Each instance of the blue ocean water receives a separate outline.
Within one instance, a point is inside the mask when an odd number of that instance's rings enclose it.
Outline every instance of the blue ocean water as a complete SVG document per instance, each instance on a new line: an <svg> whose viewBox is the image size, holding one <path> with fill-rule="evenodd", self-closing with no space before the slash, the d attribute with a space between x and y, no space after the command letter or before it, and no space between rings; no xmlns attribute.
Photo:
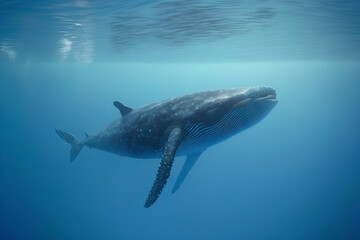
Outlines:
<svg viewBox="0 0 360 240"><path fill-rule="evenodd" d="M231 1L226 0L196 1L110 1L19 1L0 2L0 239L302 239L360 239L360 22L360 1ZM269 115L255 126L205 151L177 193L170 194L185 157L176 157L167 185L157 201L150 209L143 206L156 174L160 159L137 159L122 157L94 149L84 148L73 163L69 162L69 148L55 133L55 128L63 129L82 139L85 131L90 134L101 130L121 115L111 102L118 100L134 108L150 103L189 93L207 90L258 85L271 86L276 89L279 102Z"/></svg>

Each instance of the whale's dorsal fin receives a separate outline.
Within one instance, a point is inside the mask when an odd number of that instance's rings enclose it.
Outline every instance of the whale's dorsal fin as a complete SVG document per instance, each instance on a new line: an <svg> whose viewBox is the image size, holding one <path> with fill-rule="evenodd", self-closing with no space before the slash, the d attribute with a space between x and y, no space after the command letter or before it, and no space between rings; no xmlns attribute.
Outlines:
<svg viewBox="0 0 360 240"><path fill-rule="evenodd" d="M114 101L113 104L115 107L119 109L122 116L123 117L127 114L133 110L133 109L124 105L118 101Z"/></svg>
<svg viewBox="0 0 360 240"><path fill-rule="evenodd" d="M171 130L171 131L168 137L163 155L158 170L156 178L150 191L144 206L147 208L151 206L157 199L165 185L170 174L171 169L174 159L176 151L178 147L181 143L184 137L184 131L180 128L175 128Z"/></svg>
<svg viewBox="0 0 360 240"><path fill-rule="evenodd" d="M176 181L174 186L172 190L172 193L175 193L179 188L194 165L202 153L203 152L199 152L188 155L187 154L187 158Z"/></svg>

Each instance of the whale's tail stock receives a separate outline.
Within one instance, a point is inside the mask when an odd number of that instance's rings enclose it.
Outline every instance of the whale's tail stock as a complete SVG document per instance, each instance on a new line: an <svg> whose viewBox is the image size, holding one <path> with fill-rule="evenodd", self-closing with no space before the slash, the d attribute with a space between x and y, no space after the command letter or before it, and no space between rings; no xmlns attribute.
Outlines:
<svg viewBox="0 0 360 240"><path fill-rule="evenodd" d="M67 143L71 144L70 157L70 162L73 162L81 150L83 146L83 143L77 139L72 135L63 131L56 129L55 130L56 132L59 136L61 138Z"/></svg>

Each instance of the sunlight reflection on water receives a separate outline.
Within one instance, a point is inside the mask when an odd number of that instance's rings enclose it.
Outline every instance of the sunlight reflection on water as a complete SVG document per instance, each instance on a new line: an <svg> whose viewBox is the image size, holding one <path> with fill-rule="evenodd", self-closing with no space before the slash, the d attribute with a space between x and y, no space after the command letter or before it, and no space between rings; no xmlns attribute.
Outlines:
<svg viewBox="0 0 360 240"><path fill-rule="evenodd" d="M355 1L274 1L241 1L219 0L205 1L201 0L189 1L174 0L170 1L147 0L125 1L57 1L47 2L35 1L31 3L24 1L0 2L0 24L1 60L21 61L30 57L39 61L75 61L88 63L96 61L229 61L303 60L334 59L359 59L360 25L360 4Z"/></svg>

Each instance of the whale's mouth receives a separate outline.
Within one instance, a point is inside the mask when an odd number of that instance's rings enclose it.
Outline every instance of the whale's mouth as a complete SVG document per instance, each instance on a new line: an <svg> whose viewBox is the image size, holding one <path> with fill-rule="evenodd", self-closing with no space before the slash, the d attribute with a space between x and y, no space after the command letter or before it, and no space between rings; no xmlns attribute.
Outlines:
<svg viewBox="0 0 360 240"><path fill-rule="evenodd" d="M267 101L273 102L277 102L277 98L276 93L274 90L273 92L264 94L256 98L255 99L256 102Z"/></svg>

